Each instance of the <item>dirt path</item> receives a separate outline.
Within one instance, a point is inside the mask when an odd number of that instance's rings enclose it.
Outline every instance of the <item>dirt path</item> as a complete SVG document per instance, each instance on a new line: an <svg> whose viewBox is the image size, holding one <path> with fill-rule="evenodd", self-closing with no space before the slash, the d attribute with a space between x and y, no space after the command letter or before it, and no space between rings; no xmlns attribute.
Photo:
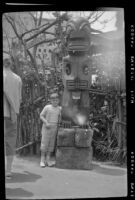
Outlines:
<svg viewBox="0 0 135 200"><path fill-rule="evenodd" d="M97 162L93 162L93 170L90 171L80 170L59 169L54 167L39 168L39 158L29 157L22 158L16 157L14 161L13 168L13 176L12 180L6 180L6 198L9 199L45 199L76 198L80 198L103 197L119 197L127 195L127 169L123 168L105 165Z"/></svg>

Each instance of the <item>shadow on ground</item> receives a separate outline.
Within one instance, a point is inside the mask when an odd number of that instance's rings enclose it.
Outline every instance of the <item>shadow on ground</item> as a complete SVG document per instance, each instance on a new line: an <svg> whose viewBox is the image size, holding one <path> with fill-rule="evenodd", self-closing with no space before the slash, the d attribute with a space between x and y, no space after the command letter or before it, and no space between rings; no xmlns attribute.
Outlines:
<svg viewBox="0 0 135 200"><path fill-rule="evenodd" d="M13 197L13 196L15 197L19 196L18 197L22 196L20 197L32 197L33 195L33 193L31 192L29 192L21 188L6 188L6 196L8 199L8 196Z"/></svg>
<svg viewBox="0 0 135 200"><path fill-rule="evenodd" d="M102 174L106 175L117 176L122 176L126 174L127 174L126 170L119 168L115 167L114 169L111 165L111 167L105 166L105 167L97 163L92 163L90 171L89 169L79 169L69 168L68 169L60 167L56 167L56 168L64 170L70 170L74 171L72 170L76 171L77 169L77 171L81 170L82 173L82 170L83 170L84 173L89 171Z"/></svg>
<svg viewBox="0 0 135 200"><path fill-rule="evenodd" d="M100 173L106 175L118 176L122 176L126 174L127 172L125 170L117 168L114 168L104 167L98 164L93 164L93 171L97 173Z"/></svg>
<svg viewBox="0 0 135 200"><path fill-rule="evenodd" d="M12 173L13 175L12 179L6 180L6 182L10 182L14 183L19 182L17 183L28 182L35 182L36 180L41 178L41 176L33 173L27 172L29 171L24 171L24 173Z"/></svg>

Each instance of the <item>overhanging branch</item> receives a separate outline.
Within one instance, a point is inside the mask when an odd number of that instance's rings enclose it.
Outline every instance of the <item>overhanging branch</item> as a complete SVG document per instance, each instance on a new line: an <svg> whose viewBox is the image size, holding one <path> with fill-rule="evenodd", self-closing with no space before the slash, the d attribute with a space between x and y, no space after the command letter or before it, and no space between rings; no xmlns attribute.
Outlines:
<svg viewBox="0 0 135 200"><path fill-rule="evenodd" d="M59 20L64 20L62 21L66 20L65 21L67 20L67 16L64 14L58 19L57 19L49 25L41 30L39 32L25 40L27 43L30 39L31 40L40 34L44 32L51 27L59 22Z"/></svg>

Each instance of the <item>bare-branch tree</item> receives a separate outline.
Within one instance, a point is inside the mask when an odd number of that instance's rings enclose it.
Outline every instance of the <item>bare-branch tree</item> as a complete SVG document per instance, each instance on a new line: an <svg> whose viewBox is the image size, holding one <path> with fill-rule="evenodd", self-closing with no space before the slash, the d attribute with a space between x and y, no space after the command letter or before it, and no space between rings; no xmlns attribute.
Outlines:
<svg viewBox="0 0 135 200"><path fill-rule="evenodd" d="M104 13L104 11L99 11L101 12L98 11L96 12L92 12L94 13L90 16L89 20L90 24L92 24L98 20Z"/></svg>
<svg viewBox="0 0 135 200"><path fill-rule="evenodd" d="M17 39L21 39L20 35L17 31L17 30L14 19L10 16L6 14L5 13L5 17L6 19L9 23L14 31L15 35L19 38Z"/></svg>
<svg viewBox="0 0 135 200"><path fill-rule="evenodd" d="M47 21L45 22L47 23L42 24L43 20L43 12L29 12L27 13L31 18L33 26L34 27L31 26L30 28L26 25L24 20L21 17L21 15L17 15L20 16L16 19L13 14L8 13L3 15L12 28L16 36L23 46L25 50L25 51L30 58L33 66L36 71L37 72L38 72L36 59L37 45L48 42L52 42L58 39L60 39L62 43L64 37L62 33L66 34L65 33L63 30L62 23L63 21L67 21L69 18L70 14L69 12L65 12L63 15L62 13L58 11L53 13L55 17L55 19L51 23ZM34 40L41 35L46 35L49 34L55 36L51 39L46 39L46 38L37 44L35 42L35 45L33 47L33 51L31 52L27 47L27 43L32 40L33 41ZM90 25L99 20L100 18L104 13L103 11L96 11L98 12L91 11L87 17L90 23ZM60 32L58 37L55 32L48 31L48 29L56 25L61 31ZM22 32L20 32L19 28L23 29L22 30ZM91 31L95 31L95 30L91 28ZM26 38L25 40L25 36L27 36Z"/></svg>

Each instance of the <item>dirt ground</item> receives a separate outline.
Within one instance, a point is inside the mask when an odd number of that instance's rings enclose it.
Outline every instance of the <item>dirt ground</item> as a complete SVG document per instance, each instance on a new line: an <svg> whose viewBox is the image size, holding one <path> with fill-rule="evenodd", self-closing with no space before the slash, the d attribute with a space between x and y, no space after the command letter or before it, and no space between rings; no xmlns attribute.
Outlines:
<svg viewBox="0 0 135 200"><path fill-rule="evenodd" d="M10 180L6 180L5 186L6 188L6 199L52 199L75 198L83 198L106 197L122 197L127 196L127 171L126 167L123 168L102 163L93 161L93 170L80 170L60 169L55 167L50 167L40 168L39 163L41 158L37 157L20 157L16 156L14 160L13 167L13 178Z"/></svg>

